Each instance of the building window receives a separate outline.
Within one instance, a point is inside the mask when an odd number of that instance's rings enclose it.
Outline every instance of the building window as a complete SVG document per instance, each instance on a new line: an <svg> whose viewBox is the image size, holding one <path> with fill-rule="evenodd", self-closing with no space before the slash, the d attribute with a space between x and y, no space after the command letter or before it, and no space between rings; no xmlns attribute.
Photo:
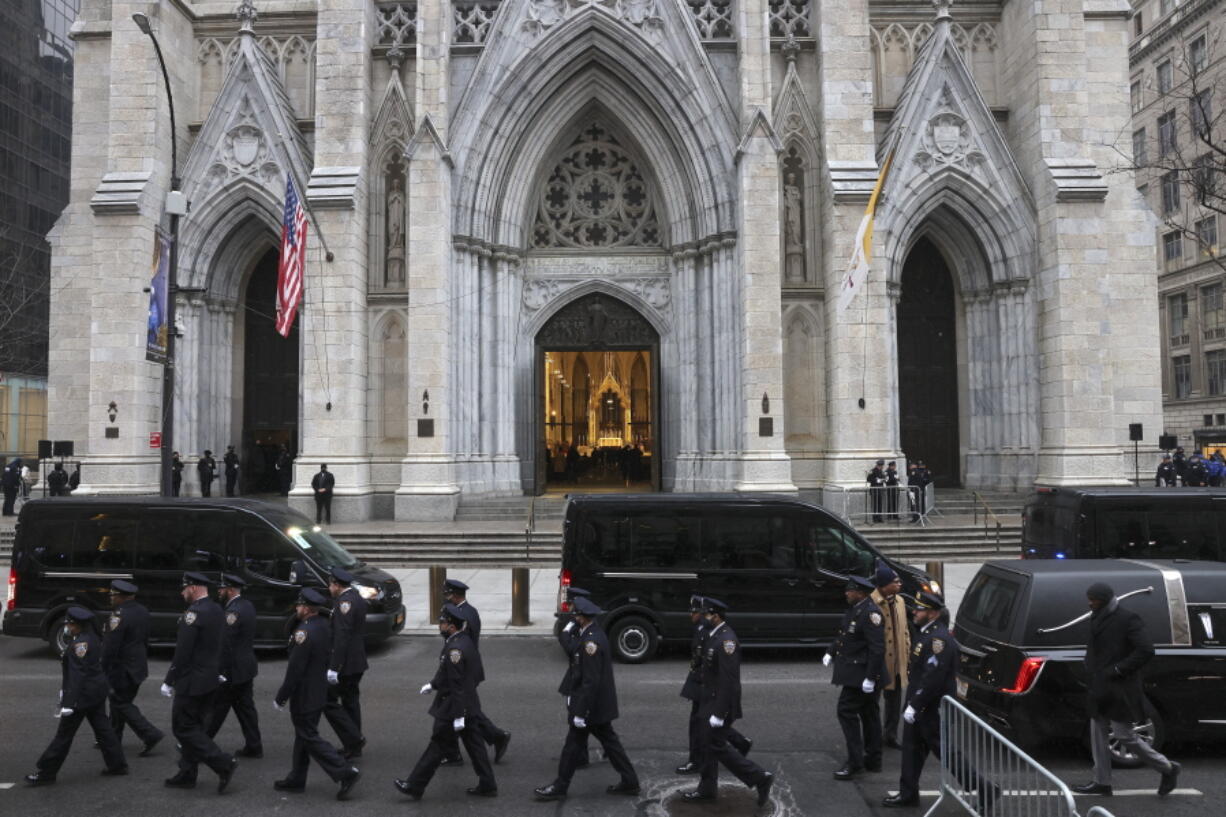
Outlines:
<svg viewBox="0 0 1226 817"><path fill-rule="evenodd" d="M1170 60L1165 60L1158 64L1156 70L1158 91L1162 94L1168 93L1173 88L1173 69Z"/></svg>
<svg viewBox="0 0 1226 817"><path fill-rule="evenodd" d="M1217 239L1216 216L1210 216L1196 222L1195 226L1200 256L1203 260L1217 255ZM1220 293L1220 286L1217 287Z"/></svg>
<svg viewBox="0 0 1226 817"><path fill-rule="evenodd" d="M1189 344L1188 327L1189 306L1187 295L1183 293L1168 296L1168 319L1170 342L1171 346L1180 346Z"/></svg>
<svg viewBox="0 0 1226 817"><path fill-rule="evenodd" d="M1180 204L1180 183L1178 171L1172 170L1162 175L1162 206L1164 214L1168 214L1179 208Z"/></svg>
<svg viewBox="0 0 1226 817"><path fill-rule="evenodd" d="M1185 398L1191 395L1191 356L1185 355L1172 358L1173 369L1174 395L1176 399Z"/></svg>
<svg viewBox="0 0 1226 817"><path fill-rule="evenodd" d="M1144 127L1133 132L1132 137L1132 142L1134 161L1134 166L1139 167L1144 167L1147 163L1147 157L1146 132Z"/></svg>
<svg viewBox="0 0 1226 817"><path fill-rule="evenodd" d="M1211 89L1204 89L1193 95L1189 101L1189 117L1194 133L1202 139L1208 139L1213 120L1212 109Z"/></svg>
<svg viewBox="0 0 1226 817"><path fill-rule="evenodd" d="M1215 166L1215 157L1210 153L1205 153L1198 157L1193 163L1191 179L1196 199L1202 204L1206 204L1216 196L1216 178L1217 170Z"/></svg>
<svg viewBox="0 0 1226 817"><path fill-rule="evenodd" d="M1175 111L1171 110L1165 113L1158 118L1159 151L1161 156L1165 156L1177 148Z"/></svg>
<svg viewBox="0 0 1226 817"><path fill-rule="evenodd" d="M1176 230L1164 234L1163 239L1163 246L1164 258L1168 266L1172 266L1176 262L1182 257L1182 235L1180 231Z"/></svg>
<svg viewBox="0 0 1226 817"><path fill-rule="evenodd" d="M1218 413L1216 416L1216 420L1215 425L1220 426L1226 425L1226 414Z"/></svg>
<svg viewBox="0 0 1226 817"><path fill-rule="evenodd" d="M1142 106L1142 89L1140 80L1136 80L1131 83L1130 88L1130 99L1132 112L1135 113L1139 112Z"/></svg>
<svg viewBox="0 0 1226 817"><path fill-rule="evenodd" d="M1194 76L1200 73L1207 65L1208 61L1206 36L1203 34L1193 40L1189 47L1188 51L1190 72Z"/></svg>
<svg viewBox="0 0 1226 817"><path fill-rule="evenodd" d="M1167 15L1172 9L1174 4L1174 0L1159 0L1159 16L1161 17Z"/></svg>
<svg viewBox="0 0 1226 817"><path fill-rule="evenodd" d="M1226 337L1226 311L1223 300L1223 288L1221 284L1215 284L1201 288L1200 296L1200 320L1204 339L1212 340Z"/></svg>
<svg viewBox="0 0 1226 817"><path fill-rule="evenodd" d="M1134 34L1139 37L1143 32L1143 17L1142 12L1139 10L1134 13Z"/></svg>
<svg viewBox="0 0 1226 817"><path fill-rule="evenodd" d="M1209 395L1221 395L1226 393L1226 350L1218 350L1205 352L1206 390Z"/></svg>
<svg viewBox="0 0 1226 817"><path fill-rule="evenodd" d="M1211 426L1213 423L1213 414L1203 414L1203 426Z"/></svg>

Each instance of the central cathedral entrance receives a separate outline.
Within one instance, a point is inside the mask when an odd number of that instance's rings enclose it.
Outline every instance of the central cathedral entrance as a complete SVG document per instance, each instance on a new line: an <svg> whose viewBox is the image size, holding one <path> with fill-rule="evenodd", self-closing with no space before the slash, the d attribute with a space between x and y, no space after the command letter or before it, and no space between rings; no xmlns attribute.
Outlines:
<svg viewBox="0 0 1226 817"><path fill-rule="evenodd" d="M536 492L637 492L658 490L660 472L658 406L658 336L648 322L628 305L607 295L587 295L564 308L547 323L537 337L538 436L536 471Z"/></svg>

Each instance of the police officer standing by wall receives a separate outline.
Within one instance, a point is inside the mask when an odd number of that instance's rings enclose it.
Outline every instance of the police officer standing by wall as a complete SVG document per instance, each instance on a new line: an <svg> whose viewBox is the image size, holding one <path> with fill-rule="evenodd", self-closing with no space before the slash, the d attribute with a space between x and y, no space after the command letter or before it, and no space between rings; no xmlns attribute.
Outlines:
<svg viewBox="0 0 1226 817"><path fill-rule="evenodd" d="M901 581L897 573L885 563L879 563L873 578L874 590L870 598L880 609L884 619L885 651L882 689L884 745L896 749L901 748L898 738L902 699L907 677L907 663L911 647L911 635L906 607L901 594Z"/></svg>
<svg viewBox="0 0 1226 817"><path fill-rule="evenodd" d="M171 465L172 473L172 494L175 498L180 496L182 480L182 473L184 466L178 451L172 453L172 461Z"/></svg>
<svg viewBox="0 0 1226 817"><path fill-rule="evenodd" d="M121 742L125 724L129 725L144 745L139 756L148 756L165 735L146 719L135 703L140 686L148 676L147 648L150 626L150 617L147 609L135 599L139 588L126 580L113 580L110 589L110 600L112 608L102 646L102 661L110 687L110 720L117 739Z"/></svg>
<svg viewBox="0 0 1226 817"><path fill-rule="evenodd" d="M239 472L239 458L234 449L234 445L227 446L227 451L223 458L223 462L225 477L225 488L227 497L234 497L236 494L236 488Z"/></svg>
<svg viewBox="0 0 1226 817"><path fill-rule="evenodd" d="M216 460L213 458L211 450L205 450L203 456L198 460L197 465L198 476L200 481L201 493L202 497L211 497L211 485L215 477L217 468Z"/></svg>
<svg viewBox="0 0 1226 817"><path fill-rule="evenodd" d="M869 471L867 476L872 514L872 521L879 524L882 520L883 495L886 477L883 467L885 463L883 459L878 459L873 469Z"/></svg>
<svg viewBox="0 0 1226 817"><path fill-rule="evenodd" d="M702 671L702 704L700 708L703 756L700 782L697 789L682 794L685 801L715 800L718 792L718 764L722 764L745 784L757 790L759 807L767 802L775 778L729 744L728 735L733 723L741 717L740 646L736 635L724 619L728 605L716 599L703 597L704 614L708 625Z"/></svg>
<svg viewBox="0 0 1226 817"><path fill-rule="evenodd" d="M220 656L224 624L224 617L220 607L209 597L210 580L202 574L187 571L183 576L182 597L190 605L179 621L174 657L161 689L163 696L172 697L172 732L180 744L179 773L164 781L168 788L192 788L196 785L198 765L203 762L218 774L218 794L225 792L238 763L237 759L222 752L207 734L206 726L211 714L219 685Z"/></svg>
<svg viewBox="0 0 1226 817"><path fill-rule="evenodd" d="M327 625L319 616L320 609L327 602L323 594L313 588L305 588L300 593L296 607L298 623L289 640L289 653L284 680L274 699L274 707L280 711L288 704L295 735L290 774L273 784L276 790L299 793L305 790L310 760L314 760L332 780L339 783L336 799L344 801L361 776L359 769L348 765L334 747L319 735L318 727L328 694L326 678L331 650L331 640Z"/></svg>
<svg viewBox="0 0 1226 817"><path fill-rule="evenodd" d="M890 461L887 466L885 473L885 490L887 501L887 516L896 522L898 518L898 487L900 483L899 476L897 470L896 461Z"/></svg>
<svg viewBox="0 0 1226 817"><path fill-rule="evenodd" d="M126 775L128 767L119 741L106 717L105 706L108 685L102 663L102 645L95 630L96 622L92 611L73 605L66 613L66 627L71 639L62 657L62 683L57 717L59 722L55 736L36 764L37 771L24 777L30 786L53 784L69 752L76 732L83 720L88 720L102 751L106 765L103 775Z"/></svg>
<svg viewBox="0 0 1226 817"><path fill-rule="evenodd" d="M326 674L327 687L327 704L323 713L342 744L345 760L351 760L360 757L366 741L363 735L360 699L360 682L368 666L365 649L365 623L368 606L366 601L352 585L354 576L342 568L332 568L329 578L329 590L334 600L331 617L331 655Z"/></svg>
<svg viewBox="0 0 1226 817"><path fill-rule="evenodd" d="M257 617L254 605L240 594L247 583L240 577L224 573L219 583L218 595L224 605L225 631L222 644L219 679L221 684L208 729L210 739L217 734L232 708L240 725L244 738L244 745L236 754L241 757L258 758L263 757L262 742L253 692L254 680L258 673L258 664L254 649L254 641Z"/></svg>
<svg viewBox="0 0 1226 817"><path fill-rule="evenodd" d="M464 618L468 637L472 640L474 648L479 650L479 639L482 625L479 612L466 598L468 587L467 583L454 579L446 579L443 584L442 595L445 601L453 605L460 611ZM510 732L497 727L483 711L479 710L474 716L470 724L487 744L494 748L494 763L500 762L507 750L511 736ZM445 760L443 765L457 765L462 763L457 746L455 756ZM483 669L476 683L484 683Z"/></svg>
<svg viewBox="0 0 1226 817"><path fill-rule="evenodd" d="M320 471L316 473L312 479L311 486L314 492L317 513L316 524L320 523L326 518L327 524L331 524L331 505L334 491L335 481L334 475L328 471L326 464L320 464Z"/></svg>
<svg viewBox="0 0 1226 817"><path fill-rule="evenodd" d="M421 687L420 694L438 693L428 710L434 721L431 738L424 752L407 778L394 780L395 787L413 800L420 800L427 786L444 759L458 751L458 744L462 741L478 777L478 785L467 789L469 795L493 797L497 794L497 785L485 744L474 723L482 711L477 688L484 675L481 659L475 644L467 630L465 613L453 603L446 603L439 617L439 629L444 641L437 670L432 680Z"/></svg>
<svg viewBox="0 0 1226 817"><path fill-rule="evenodd" d="M1155 477L1155 483L1156 487L1175 487L1177 480L1177 473L1172 462L1170 454L1164 454L1161 462L1157 469Z"/></svg>
<svg viewBox="0 0 1226 817"><path fill-rule="evenodd" d="M862 771L880 772L882 759L882 738L878 697L878 687L882 680L884 665L884 622L882 613L870 597L875 585L867 579L852 575L844 591L850 609L845 612L838 634L822 663L833 663L832 684L842 687L837 706L837 716L844 735L847 748L847 760L834 774L835 779L845 781L853 779Z"/></svg>
<svg viewBox="0 0 1226 817"><path fill-rule="evenodd" d="M574 603L580 633L575 652L571 655L570 687L567 691L568 734L559 761L557 776L553 783L534 789L537 799L545 801L566 798L573 774L586 750L588 734L594 736L601 744L607 758L620 776L619 782L606 788L608 794L638 795L640 790L638 777L612 725L619 713L612 663L612 656L607 637L595 619L603 611L587 598L579 597Z"/></svg>

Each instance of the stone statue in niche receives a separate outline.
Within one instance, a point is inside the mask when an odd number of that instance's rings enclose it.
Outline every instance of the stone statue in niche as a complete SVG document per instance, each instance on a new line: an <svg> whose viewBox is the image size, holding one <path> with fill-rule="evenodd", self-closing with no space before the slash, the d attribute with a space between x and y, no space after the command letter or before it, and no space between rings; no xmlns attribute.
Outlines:
<svg viewBox="0 0 1226 817"><path fill-rule="evenodd" d="M798 185L796 173L788 173L784 188L785 232L785 277L788 282L803 282L805 278L805 254L803 220L803 199L801 189Z"/></svg>
<svg viewBox="0 0 1226 817"><path fill-rule="evenodd" d="M405 241L404 232L405 202L401 179L395 175L390 181L386 202L386 273L385 282L387 286L403 285L405 278Z"/></svg>

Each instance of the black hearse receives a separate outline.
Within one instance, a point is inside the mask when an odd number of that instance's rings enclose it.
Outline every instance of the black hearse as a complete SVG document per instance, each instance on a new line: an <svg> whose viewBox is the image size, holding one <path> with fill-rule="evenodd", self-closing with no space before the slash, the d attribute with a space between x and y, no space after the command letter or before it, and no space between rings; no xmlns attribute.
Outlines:
<svg viewBox="0 0 1226 817"><path fill-rule="evenodd" d="M1226 737L1226 564L1215 562L1118 560L987 561L972 580L957 611L955 635L961 646L957 693L971 710L1026 749L1053 738L1089 739L1085 699L1087 681L1083 660L1089 633L1089 615L1085 590L1100 580L1114 588L1121 605L1141 615L1157 652L1143 671L1147 718L1137 731L1159 747L1170 734L1193 740ZM1137 760L1113 741L1111 750L1120 765L1136 765Z"/></svg>
<svg viewBox="0 0 1226 817"><path fill-rule="evenodd" d="M294 601L302 585L323 587L329 569L335 566L349 570L357 580L357 588L370 603L366 634L371 642L380 641L403 629L405 614L399 583L384 571L359 561L308 518L284 506L250 499L131 497L105 496L29 500L22 508L17 521L2 632L6 635L45 638L55 647L62 636L64 611L76 603L104 614L109 608L108 589L112 579L126 579L140 586L139 600L151 610L153 642L172 642L184 606L179 589L183 571L199 571L216 579L222 571L237 574L249 583L243 593L258 609L257 644L284 645Z"/></svg>
<svg viewBox="0 0 1226 817"><path fill-rule="evenodd" d="M689 613L689 597L696 593L717 597L730 605L729 620L745 645L824 646L832 640L846 607L844 589L848 574L870 575L878 559L892 566L901 576L905 593L934 586L925 574L884 556L841 520L821 507L788 496L737 494L572 495L566 505L558 606L559 613L569 612L565 590L571 585L585 589L606 612L603 623L619 659L628 662L648 661L662 640L688 643L692 632Z"/></svg>
<svg viewBox="0 0 1226 817"><path fill-rule="evenodd" d="M1023 511L1022 558L1118 558L1226 560L1226 489L1216 488L1042 487L1027 503Z"/></svg>

